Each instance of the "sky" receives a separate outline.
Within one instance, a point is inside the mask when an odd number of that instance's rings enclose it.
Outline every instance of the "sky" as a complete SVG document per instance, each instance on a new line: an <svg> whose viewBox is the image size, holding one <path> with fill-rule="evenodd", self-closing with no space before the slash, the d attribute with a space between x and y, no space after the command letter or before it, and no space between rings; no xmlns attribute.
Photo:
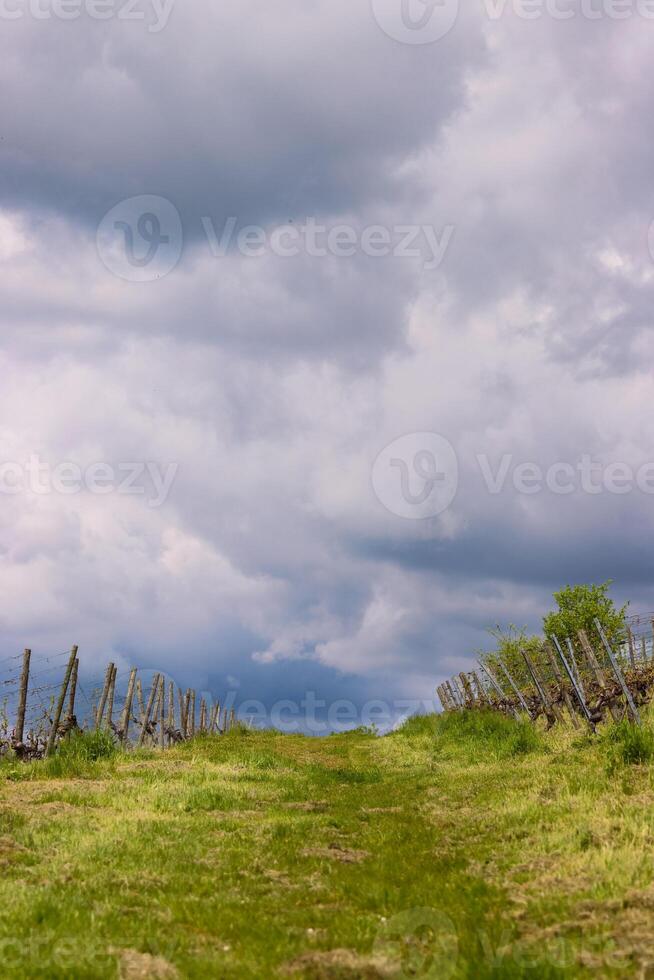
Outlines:
<svg viewBox="0 0 654 980"><path fill-rule="evenodd" d="M487 628L512 623L537 631L555 590L567 583L614 580L614 595L642 612L653 608L654 416L652 317L654 290L653 4L645 0L474 0L469 4L415 0L220 0L1 0L0 10L0 351L0 568L2 656L29 646L41 656L78 644L85 676L101 676L107 661L165 671L180 683L303 718L310 698L360 723L364 705L385 704L390 721L431 705L437 684L493 646Z"/></svg>

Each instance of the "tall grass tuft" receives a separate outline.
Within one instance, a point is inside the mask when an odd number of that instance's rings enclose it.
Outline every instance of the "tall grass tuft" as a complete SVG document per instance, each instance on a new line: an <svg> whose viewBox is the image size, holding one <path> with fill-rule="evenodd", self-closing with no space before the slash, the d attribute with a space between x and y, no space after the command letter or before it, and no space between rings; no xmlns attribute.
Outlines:
<svg viewBox="0 0 654 980"><path fill-rule="evenodd" d="M626 718L608 728L604 736L608 751L608 765L610 772L622 765L637 765L650 762L654 757L654 732L648 725L638 726Z"/></svg>
<svg viewBox="0 0 654 980"><path fill-rule="evenodd" d="M52 777L73 776L82 776L87 775L94 771L97 763L113 759L118 750L113 736L109 732L102 730L91 732L74 732L59 744L55 753L41 764L43 775Z"/></svg>
<svg viewBox="0 0 654 980"><path fill-rule="evenodd" d="M439 716L435 724L436 745L440 749L464 752L471 760L480 761L515 757L544 749L541 737L533 724L527 719L516 720L494 711L463 711L449 713Z"/></svg>

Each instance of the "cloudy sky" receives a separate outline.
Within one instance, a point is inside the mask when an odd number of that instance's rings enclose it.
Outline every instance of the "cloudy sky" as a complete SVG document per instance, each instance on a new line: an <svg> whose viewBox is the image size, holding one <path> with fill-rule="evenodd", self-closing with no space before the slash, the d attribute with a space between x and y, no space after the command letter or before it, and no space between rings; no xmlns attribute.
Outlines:
<svg viewBox="0 0 654 980"><path fill-rule="evenodd" d="M1 532L2 650L60 651L77 641L87 672L100 671L106 661L165 669L181 682L270 703L314 691L326 699L431 699L435 685L488 645L487 626L510 622L537 628L554 589L568 582L613 580L638 611L653 608L654 411L652 317L654 270L653 10L637 0L544 0L542 6L495 0L437 6L418 0L221 0L138 0L3 0L0 9L0 89Z"/></svg>

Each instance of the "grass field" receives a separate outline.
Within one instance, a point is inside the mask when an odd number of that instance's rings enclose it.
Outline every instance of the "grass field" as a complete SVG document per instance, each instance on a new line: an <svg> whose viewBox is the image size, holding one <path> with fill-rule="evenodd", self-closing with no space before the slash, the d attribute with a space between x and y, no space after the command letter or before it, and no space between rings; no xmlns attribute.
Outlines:
<svg viewBox="0 0 654 980"><path fill-rule="evenodd" d="M595 738L564 729L545 735L501 717L472 714L410 720L403 730L382 738L363 732L321 739L254 732L194 740L164 754L107 755L104 740L81 740L60 757L28 766L5 761L0 767L0 967L3 977L147 977L290 978L648 976L654 967L654 789L650 764L653 737L622 726Z"/></svg>

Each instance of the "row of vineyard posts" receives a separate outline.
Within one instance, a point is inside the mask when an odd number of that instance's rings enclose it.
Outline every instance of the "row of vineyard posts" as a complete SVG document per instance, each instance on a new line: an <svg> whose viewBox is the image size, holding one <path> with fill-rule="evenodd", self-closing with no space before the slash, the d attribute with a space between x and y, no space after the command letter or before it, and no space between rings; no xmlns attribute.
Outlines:
<svg viewBox="0 0 654 980"><path fill-rule="evenodd" d="M235 709L221 709L220 703L211 704L203 697L198 700L194 689L183 691L161 673L155 673L149 691L145 692L137 668L130 669L126 694L122 700L122 707L117 711L117 666L112 662L107 666L99 699L92 707L86 726L94 731L103 730L110 732L124 750L132 747L157 746L163 749L180 743L200 733L224 734L236 727ZM13 728L4 739L0 737L0 755L10 752L19 759L28 760L46 757L52 754L59 742L71 733L81 730L76 713L79 668L78 647L72 646L63 678L38 726L27 728L26 716L30 698L30 671L32 655L30 649L24 650L18 688L18 701Z"/></svg>
<svg viewBox="0 0 654 980"><path fill-rule="evenodd" d="M540 716L546 720L548 729L567 719L576 727L587 724L593 732L599 723L610 718L616 721L628 716L637 726L641 724L640 708L651 700L654 692L654 619L648 618L646 628L642 629L643 619L634 616L626 629L626 639L614 647L609 641L599 620L595 618L593 631L579 630L575 643L571 638L548 637L543 643L539 658L521 648L522 670L506 663L498 653L479 658L478 669L461 673L440 685L436 689L445 712L490 709L520 718L524 713L535 722Z"/></svg>

